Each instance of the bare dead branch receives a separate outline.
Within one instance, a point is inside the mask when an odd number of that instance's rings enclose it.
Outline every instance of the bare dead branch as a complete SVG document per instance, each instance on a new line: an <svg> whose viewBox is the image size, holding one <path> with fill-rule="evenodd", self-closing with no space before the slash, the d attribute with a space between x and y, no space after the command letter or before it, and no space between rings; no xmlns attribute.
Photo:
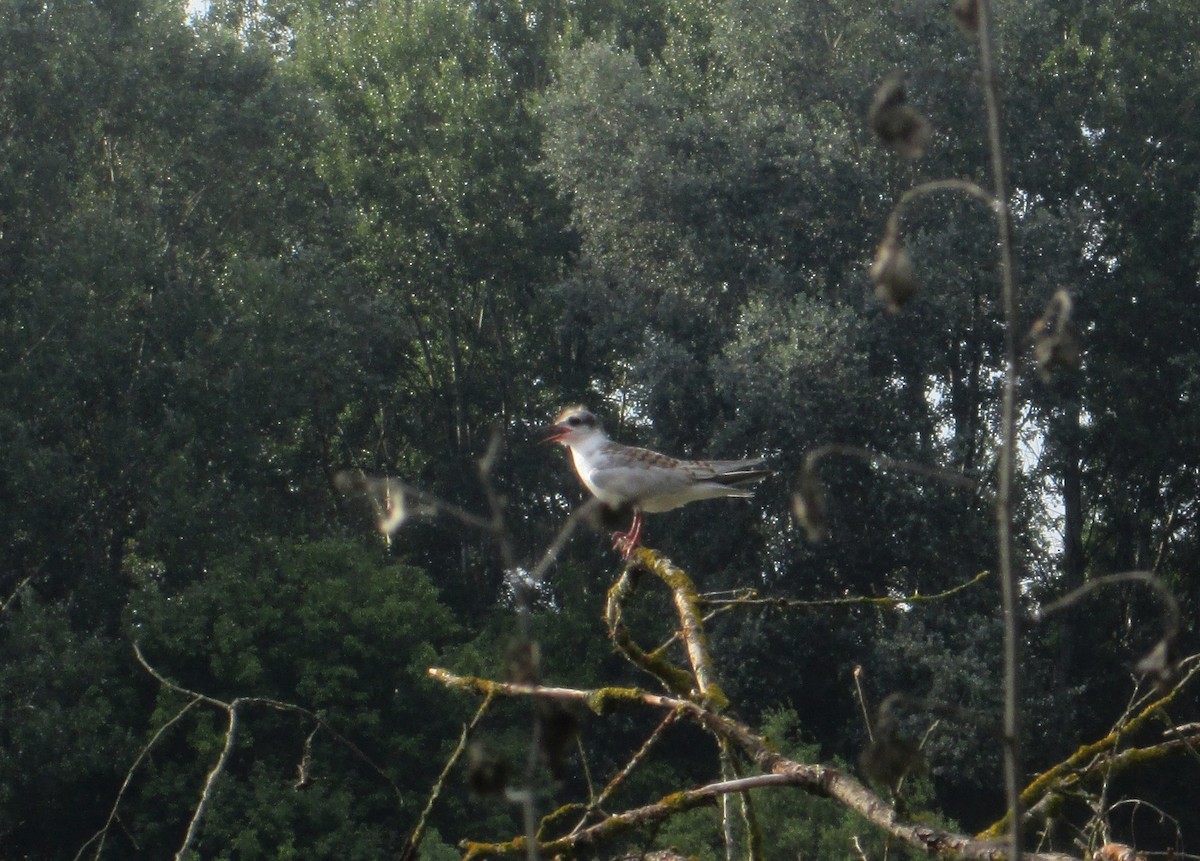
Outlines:
<svg viewBox="0 0 1200 861"><path fill-rule="evenodd" d="M425 835L428 817L440 795L446 779L460 758L478 725L490 708L493 699L490 695L485 697L471 721L463 726L458 743L444 765L442 770L434 784L416 825L405 842L400 854L400 861L411 861L416 858L419 849Z"/></svg>
<svg viewBox="0 0 1200 861"><path fill-rule="evenodd" d="M563 853L573 855L583 849L592 847L617 834L659 823L679 813L712 803L731 792L739 792L756 787L788 785L793 782L789 777L776 775L761 775L754 779L719 782L695 789L673 793L651 804L613 815L594 825L562 838L545 842L541 846L542 851L550 855ZM507 857L525 851L524 837L498 844L467 842L464 860Z"/></svg>
<svg viewBox="0 0 1200 861"><path fill-rule="evenodd" d="M591 800L584 815L569 834L575 834L583 828L591 814L601 810L604 803L645 758L662 737L668 727L676 721L679 713L673 710L665 716L621 770L610 779L598 796Z"/></svg>
<svg viewBox="0 0 1200 861"><path fill-rule="evenodd" d="M1114 729L1101 739L1080 747L1066 759L1034 778L1022 791L1021 802L1023 806L1038 807L1039 812L1044 811L1051 801L1043 801L1050 795L1066 795L1087 779L1098 776L1111 766L1117 746L1123 738L1131 736L1153 720L1160 719L1167 707L1177 699L1188 683L1200 673L1200 664L1194 664L1186 675L1165 695L1144 706L1140 712L1132 717L1123 714ZM1146 748L1144 754L1132 751L1122 763L1123 768L1148 759L1156 759L1171 753L1187 750L1196 742L1200 734L1189 733ZM1009 814L980 833L980 838L989 839L1002 834L1007 829Z"/></svg>
<svg viewBox="0 0 1200 861"><path fill-rule="evenodd" d="M979 58L987 126L987 141L991 164L993 204L995 208L1004 339L1004 365L995 509L997 522L998 558L1004 626L1003 648L1004 682L1004 786L1009 809L1010 826L1008 858L1012 861L1022 861L1022 845L1021 784L1023 778L1020 726L1021 677L1020 602L1020 578L1017 569L1013 514L1016 503L1017 392L1019 376L1017 344L1018 308L1006 159L1001 128L1001 109L994 57L993 17L990 0L977 0Z"/></svg>
<svg viewBox="0 0 1200 861"><path fill-rule="evenodd" d="M540 582L557 559L563 548L582 522L587 522L601 506L600 501L593 497L581 506L573 510L557 533L553 541L544 553L540 561L530 572L529 577L536 582Z"/></svg>
<svg viewBox="0 0 1200 861"><path fill-rule="evenodd" d="M763 857L762 834L755 808L753 798L749 791L754 786L747 786L739 790L739 802L742 821L746 834L746 861L758 861ZM747 778L735 752L728 745L724 745L728 750L728 764L736 778L740 780L753 780L753 777Z"/></svg>
<svg viewBox="0 0 1200 861"><path fill-rule="evenodd" d="M634 568L627 567L608 591L604 616L613 645L630 663L658 679L667 690L678 696L687 697L694 687L692 675L676 666L665 658L661 649L648 653L635 641L623 621L623 606L636 588L637 578Z"/></svg>
<svg viewBox="0 0 1200 861"><path fill-rule="evenodd" d="M31 576L25 576L14 588L7 599L0 603L0 613L7 611L22 591L32 578Z"/></svg>
<svg viewBox="0 0 1200 861"><path fill-rule="evenodd" d="M491 474L498 458L503 440L499 426L493 428L486 451L477 463L479 478L488 503L489 513L489 523L488 530L494 538L505 570L510 571L515 569L515 559L504 518L504 513L506 502L497 492L492 481Z"/></svg>
<svg viewBox="0 0 1200 861"><path fill-rule="evenodd" d="M238 713L241 702L236 698L227 707L228 721L223 748L216 762L207 777L200 797L188 826L184 841L175 857L175 861L182 861L194 843L204 816L211 802L217 782L223 773L235 743L238 724Z"/></svg>
<svg viewBox="0 0 1200 861"><path fill-rule="evenodd" d="M1153 666L1147 665L1147 670L1156 670L1165 674L1174 669L1175 662L1168 656L1181 630L1181 610L1177 599L1160 576L1151 571L1129 571L1094 578L1062 597L1041 608L1034 616L1035 621L1043 621L1058 612L1073 606L1095 590L1125 583L1139 583L1150 587L1163 605L1162 633L1161 642L1162 656L1156 658L1153 652L1142 663L1150 662L1153 658Z"/></svg>
<svg viewBox="0 0 1200 861"><path fill-rule="evenodd" d="M777 597L761 597L756 589L745 590L744 594L731 598L710 598L703 595L699 596L700 606L713 607L761 606L789 609L794 608L799 609L842 606L869 605L888 609L913 604L943 600L978 583L990 575L991 571L981 571L969 580L937 593L926 595L918 592L903 596L850 596L822 599L796 599Z"/></svg>
<svg viewBox="0 0 1200 861"><path fill-rule="evenodd" d="M165 687L192 699L187 708L202 702L224 711L228 716L228 726L221 755L207 777L201 796L188 827L184 843L175 857L180 861L194 842L213 793L234 745L239 718L238 713L243 706L259 706L302 716L312 721L336 741L354 754L356 758L371 769L391 787L399 805L403 805L403 794L394 781L356 745L340 733L315 713L294 704L263 697L245 696L226 702L186 688L165 677L146 660L139 643L134 642L132 646L136 659L149 675ZM114 805L109 821L114 821L125 787L123 786ZM139 757L139 761L147 752L167 725L163 726ZM172 719L171 724L182 716L182 712ZM138 765L136 760L130 774Z"/></svg>
<svg viewBox="0 0 1200 861"><path fill-rule="evenodd" d="M775 751L771 745L741 722L690 700L654 694L635 688L605 688L590 690L505 683L454 674L439 668L430 668L429 675L447 686L481 695L493 694L514 697L542 697L584 704L599 714L619 705L638 705L675 710L741 749L764 774L743 780L764 780L756 786L790 785L819 796L831 797L906 844L937 857L964 858L970 861L994 861L1003 854L1003 844L993 840L972 837L921 824L901 822L894 807L843 770L824 765L799 763ZM541 845L543 852L571 855L631 828L653 824L671 815L714 800L720 793L751 788L741 781L724 781L698 789L670 795L652 804L609 817L592 826ZM526 839L521 837L503 844L468 843L467 858L486 858L510 856L526 851ZM1029 853L1028 861L1079 861L1072 856L1057 853Z"/></svg>
<svg viewBox="0 0 1200 861"><path fill-rule="evenodd" d="M120 805L136 771L166 731L176 724L194 706L202 700L195 696L174 715L160 726L145 746L141 750L128 770L112 806L108 817L103 827L81 846L74 857L74 861L78 861L92 842L97 842L94 859L100 858L108 832L116 818Z"/></svg>

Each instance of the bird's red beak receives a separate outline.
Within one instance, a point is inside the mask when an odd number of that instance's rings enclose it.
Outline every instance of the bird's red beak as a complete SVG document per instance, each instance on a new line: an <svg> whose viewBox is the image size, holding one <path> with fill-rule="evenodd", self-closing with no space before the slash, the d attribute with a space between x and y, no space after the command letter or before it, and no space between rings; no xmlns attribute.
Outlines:
<svg viewBox="0 0 1200 861"><path fill-rule="evenodd" d="M545 435L542 441L544 443L549 443L560 442L569 431L571 429L560 424L555 424L543 428L542 431Z"/></svg>

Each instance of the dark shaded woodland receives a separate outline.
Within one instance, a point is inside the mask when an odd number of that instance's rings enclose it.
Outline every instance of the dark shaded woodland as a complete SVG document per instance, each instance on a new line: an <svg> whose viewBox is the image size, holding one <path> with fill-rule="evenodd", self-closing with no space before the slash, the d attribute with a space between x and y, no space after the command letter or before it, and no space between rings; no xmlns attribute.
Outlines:
<svg viewBox="0 0 1200 861"><path fill-rule="evenodd" d="M521 698L492 702L426 815L430 793L481 701L429 676L431 666L472 678L513 679L514 653L536 641L542 683L580 689L655 684L615 651L601 614L622 566L604 529L582 525L535 585L525 579L586 495L560 450L539 444L539 429L566 403L587 403L618 439L687 457L767 455L776 472L749 502L706 502L649 519L646 541L696 582L720 689L743 720L793 759L858 772L907 818L974 835L1003 818L1001 620L994 505L1005 336L994 213L968 194L926 194L905 205L904 243L919 290L898 314L877 299L868 272L897 200L918 184L952 177L992 188L978 49L946 2L852 3L841 0L380 0L219 0L193 19L177 0L3 0L0 13L0 856L9 859L377 859L403 857L421 820L423 859L457 859L459 841L504 841L526 832L522 806L467 787L490 757L525 772L533 707ZM1179 656L1199 651L1190 626L1200 595L1200 10L1193 1L998 2L992 8L1013 231L1021 355L1014 525L1024 614L1115 571L1150 571L1180 602ZM1022 633L1024 781L1032 780L1108 734L1152 694L1141 659L1163 635L1162 600L1140 580L1098 590ZM1025 842L1084 858L1107 841L1200 856L1200 745L1162 734L1200 719L1186 659L1171 702L1110 749L1134 751L1114 765L1071 759ZM753 817L731 827L762 858L881 858L904 851L837 802L783 788L754 790ZM594 797L662 723L665 713L632 709L591 716L535 773L537 814ZM606 800L609 813L722 779L721 750L703 730L679 720ZM668 846L700 859L726 858L722 807L705 804L592 850L601 858ZM877 86L895 71L932 130L922 158L906 159L878 141L866 120ZM905 695L888 728L922 748L901 788L859 771L871 713L893 692ZM370 507L337 489L344 473L397 478L417 490L390 542L374 531ZM1081 360L1039 375L1035 325L1058 290L1068 291ZM829 534L813 544L793 511L807 453L825 444L871 451L891 460L832 454L819 463ZM624 610L641 643L657 646L678 627L670 602L648 582ZM973 492L900 462L970 477Z"/></svg>

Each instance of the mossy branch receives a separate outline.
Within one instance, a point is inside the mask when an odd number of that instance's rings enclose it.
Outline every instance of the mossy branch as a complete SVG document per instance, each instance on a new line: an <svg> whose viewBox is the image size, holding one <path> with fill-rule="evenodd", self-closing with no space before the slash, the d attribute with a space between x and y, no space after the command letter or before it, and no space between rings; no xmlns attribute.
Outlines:
<svg viewBox="0 0 1200 861"><path fill-rule="evenodd" d="M1127 721L1122 721L1102 738L1081 746L1067 758L1034 778L1021 793L1022 807L1031 807L1036 804L1046 807L1047 796L1058 795L1114 768L1125 768L1138 763L1162 758L1170 754L1192 750L1198 734L1192 734L1148 747L1114 753L1121 740L1136 733L1152 720L1160 719L1185 686L1200 669L1194 668L1171 691L1150 703ZM1008 831L1011 813L1004 816L977 835L984 840L997 837Z"/></svg>
<svg viewBox="0 0 1200 861"><path fill-rule="evenodd" d="M467 676L461 676L433 667L429 675L451 687L481 695L548 697L553 699L583 703L599 712L616 703L673 709L741 750L763 773L666 796L651 804L610 816L598 823L538 846L543 852L569 857L627 831L657 823L673 814L707 803L724 793L769 786L791 786L816 795L831 798L903 842L934 857L967 859L971 861L999 861L1005 854L1005 843L951 832L925 825L901 821L895 807L847 772L826 765L798 763L778 752L761 736L736 719L691 700L660 695L633 688L606 688L589 690L504 683ZM464 843L467 860L513 856L527 850L524 836L501 844ZM1029 853L1028 861L1078 861L1072 856L1056 853Z"/></svg>
<svg viewBox="0 0 1200 861"><path fill-rule="evenodd" d="M916 592L902 596L866 596L860 595L821 599L795 599L779 597L764 597L752 588L728 598L719 598L702 595L699 600L702 607L727 608L739 606L761 606L785 609L807 609L828 607L865 605L885 609L892 609L902 606L943 600L977 584L989 576L991 572L985 570L978 573L969 580L937 593L927 594Z"/></svg>
<svg viewBox="0 0 1200 861"><path fill-rule="evenodd" d="M607 596L604 617L609 630L609 636L618 652L637 667L658 679L671 694L686 698L696 686L692 674L674 665L664 657L662 648L647 653L634 639L623 621L623 609L625 601L631 596L636 586L637 579L634 569L627 568L610 588Z"/></svg>
<svg viewBox="0 0 1200 861"><path fill-rule="evenodd" d="M668 558L648 548L638 548L634 555L635 563L651 573L666 585L671 592L680 623L679 632L687 652L699 694L704 702L718 710L729 707L728 699L718 684L708 648L707 636L704 627L699 597L693 581L687 573L673 564Z"/></svg>

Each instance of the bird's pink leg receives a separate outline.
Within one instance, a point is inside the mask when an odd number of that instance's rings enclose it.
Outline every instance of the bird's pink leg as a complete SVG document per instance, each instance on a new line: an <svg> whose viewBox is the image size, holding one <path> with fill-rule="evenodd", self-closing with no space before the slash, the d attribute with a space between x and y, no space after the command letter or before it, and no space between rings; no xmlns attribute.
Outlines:
<svg viewBox="0 0 1200 861"><path fill-rule="evenodd" d="M640 509L635 509L633 520L628 531L615 533L613 547L622 553L623 558L628 559L634 550L639 546L643 529L643 516Z"/></svg>

